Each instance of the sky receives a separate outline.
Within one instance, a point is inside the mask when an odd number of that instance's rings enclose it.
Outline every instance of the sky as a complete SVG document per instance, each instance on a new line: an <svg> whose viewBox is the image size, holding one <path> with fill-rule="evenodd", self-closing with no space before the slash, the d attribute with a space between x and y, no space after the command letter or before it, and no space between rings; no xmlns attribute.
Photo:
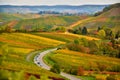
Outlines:
<svg viewBox="0 0 120 80"><path fill-rule="evenodd" d="M102 5L103 4L107 4L120 3L120 0L0 0L0 5L79 5L92 4L98 4Z"/></svg>

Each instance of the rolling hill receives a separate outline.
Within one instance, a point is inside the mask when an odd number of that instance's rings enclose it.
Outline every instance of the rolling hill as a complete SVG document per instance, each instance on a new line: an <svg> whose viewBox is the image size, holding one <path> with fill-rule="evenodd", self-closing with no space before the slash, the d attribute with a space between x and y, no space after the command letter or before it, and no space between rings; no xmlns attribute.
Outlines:
<svg viewBox="0 0 120 80"><path fill-rule="evenodd" d="M36 52L38 53L43 49L52 47L56 47L57 45L64 44L64 42L59 41L51 39L38 36L30 34L20 33L10 33L12 34L6 33L2 33L4 34L0 34L0 76L0 80L5 80L1 78L4 77L6 77L17 78L15 74L14 75L14 76L11 75L7 76L8 73L9 75L11 71L12 74L12 72L16 73L22 71L24 71L24 75L20 76L23 77L27 75L28 77L24 77L27 78L27 79L22 79L23 80L28 80L29 76L30 78L30 75L35 75L33 76L37 75L39 79L41 74L41 76L43 75L44 77L44 75L55 78L60 78L60 76L56 74L43 69L44 68L41 68L37 66L32 62L28 62L26 59L27 55L32 52L34 52L34 51L39 49L40 50ZM7 74L4 74L4 71L1 70L7 70L8 72ZM15 79L13 79L11 80L17 80ZM21 79L17 79L18 80L22 80ZM6 76L1 76L4 75ZM46 43L43 43L44 42ZM1 72L2 71L2 74Z"/></svg>
<svg viewBox="0 0 120 80"><path fill-rule="evenodd" d="M63 5L48 6L47 5L43 6L19 6L5 5L1 5L0 8L0 12L7 13L39 13L41 11L53 11L63 13L67 13L65 12L69 13L73 13L71 14L78 13L83 13L81 14L85 13L89 14L93 14L98 11L100 11L106 6L108 5L83 5L77 6Z"/></svg>
<svg viewBox="0 0 120 80"><path fill-rule="evenodd" d="M87 28L91 30L95 30L99 27L106 27L110 28L115 31L116 31L120 30L119 26L120 28L120 6L115 6L115 7L112 5L108 7L107 8L110 8L108 10L104 10L107 9L105 8L104 7L103 12L101 12L98 16L92 17L92 18L85 21L85 20L78 24L72 27L74 27L74 28L79 26L80 27L86 26ZM113 4L116 5L120 5L120 4Z"/></svg>
<svg viewBox="0 0 120 80"><path fill-rule="evenodd" d="M39 18L41 16L38 14L29 14L31 13L26 14L22 14L16 13L12 14L8 13L0 13L0 22L3 22L15 20L28 19L35 18Z"/></svg>
<svg viewBox="0 0 120 80"><path fill-rule="evenodd" d="M14 28L18 30L22 30L35 31L41 31L39 30L43 31L47 31L54 27L58 27L62 26L65 27L81 19L83 19L79 16L45 16L47 17L42 17L35 19L27 19L19 21L17 25L16 23L16 26Z"/></svg>

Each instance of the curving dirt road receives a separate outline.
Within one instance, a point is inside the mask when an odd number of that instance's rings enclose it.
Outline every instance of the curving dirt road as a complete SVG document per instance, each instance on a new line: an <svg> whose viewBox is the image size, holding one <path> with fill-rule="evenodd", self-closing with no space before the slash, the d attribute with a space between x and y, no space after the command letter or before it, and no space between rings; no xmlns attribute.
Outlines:
<svg viewBox="0 0 120 80"><path fill-rule="evenodd" d="M58 49L56 48L52 49L49 49L40 53L39 54L35 56L34 61L35 64L47 70L50 70L50 66L48 66L48 65L44 63L43 58L44 56L52 51L54 51ZM71 80L82 80L72 75L62 72L59 74Z"/></svg>

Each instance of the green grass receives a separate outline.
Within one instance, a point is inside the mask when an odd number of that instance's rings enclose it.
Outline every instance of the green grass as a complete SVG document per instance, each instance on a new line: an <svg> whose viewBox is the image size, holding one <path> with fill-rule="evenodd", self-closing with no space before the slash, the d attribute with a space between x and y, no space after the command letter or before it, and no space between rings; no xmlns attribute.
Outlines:
<svg viewBox="0 0 120 80"><path fill-rule="evenodd" d="M91 76L80 76L80 79L83 80L96 80L95 77Z"/></svg>
<svg viewBox="0 0 120 80"><path fill-rule="evenodd" d="M54 55L51 53L47 54L43 57L44 62L48 65L51 66L52 66L56 63L54 61L50 59L50 56Z"/></svg>

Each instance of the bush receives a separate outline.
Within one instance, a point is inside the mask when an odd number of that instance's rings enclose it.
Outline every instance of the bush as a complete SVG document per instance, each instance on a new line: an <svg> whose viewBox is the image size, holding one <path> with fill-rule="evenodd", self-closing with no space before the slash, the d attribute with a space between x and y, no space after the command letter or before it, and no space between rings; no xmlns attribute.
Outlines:
<svg viewBox="0 0 120 80"><path fill-rule="evenodd" d="M70 73L74 75L77 75L77 69L71 69L71 72Z"/></svg>
<svg viewBox="0 0 120 80"><path fill-rule="evenodd" d="M69 44L68 43L67 48L74 51L84 52L85 53L89 53L90 51L90 49L81 45L75 44L71 43L73 44Z"/></svg>
<svg viewBox="0 0 120 80"><path fill-rule="evenodd" d="M77 75L82 76L84 75L84 71L83 67L79 67L78 70Z"/></svg>
<svg viewBox="0 0 120 80"><path fill-rule="evenodd" d="M60 69L59 65L55 64L54 64L50 70L51 71L59 74L60 73Z"/></svg>
<svg viewBox="0 0 120 80"><path fill-rule="evenodd" d="M37 80L37 78L36 77L31 75L29 78L29 80Z"/></svg>

